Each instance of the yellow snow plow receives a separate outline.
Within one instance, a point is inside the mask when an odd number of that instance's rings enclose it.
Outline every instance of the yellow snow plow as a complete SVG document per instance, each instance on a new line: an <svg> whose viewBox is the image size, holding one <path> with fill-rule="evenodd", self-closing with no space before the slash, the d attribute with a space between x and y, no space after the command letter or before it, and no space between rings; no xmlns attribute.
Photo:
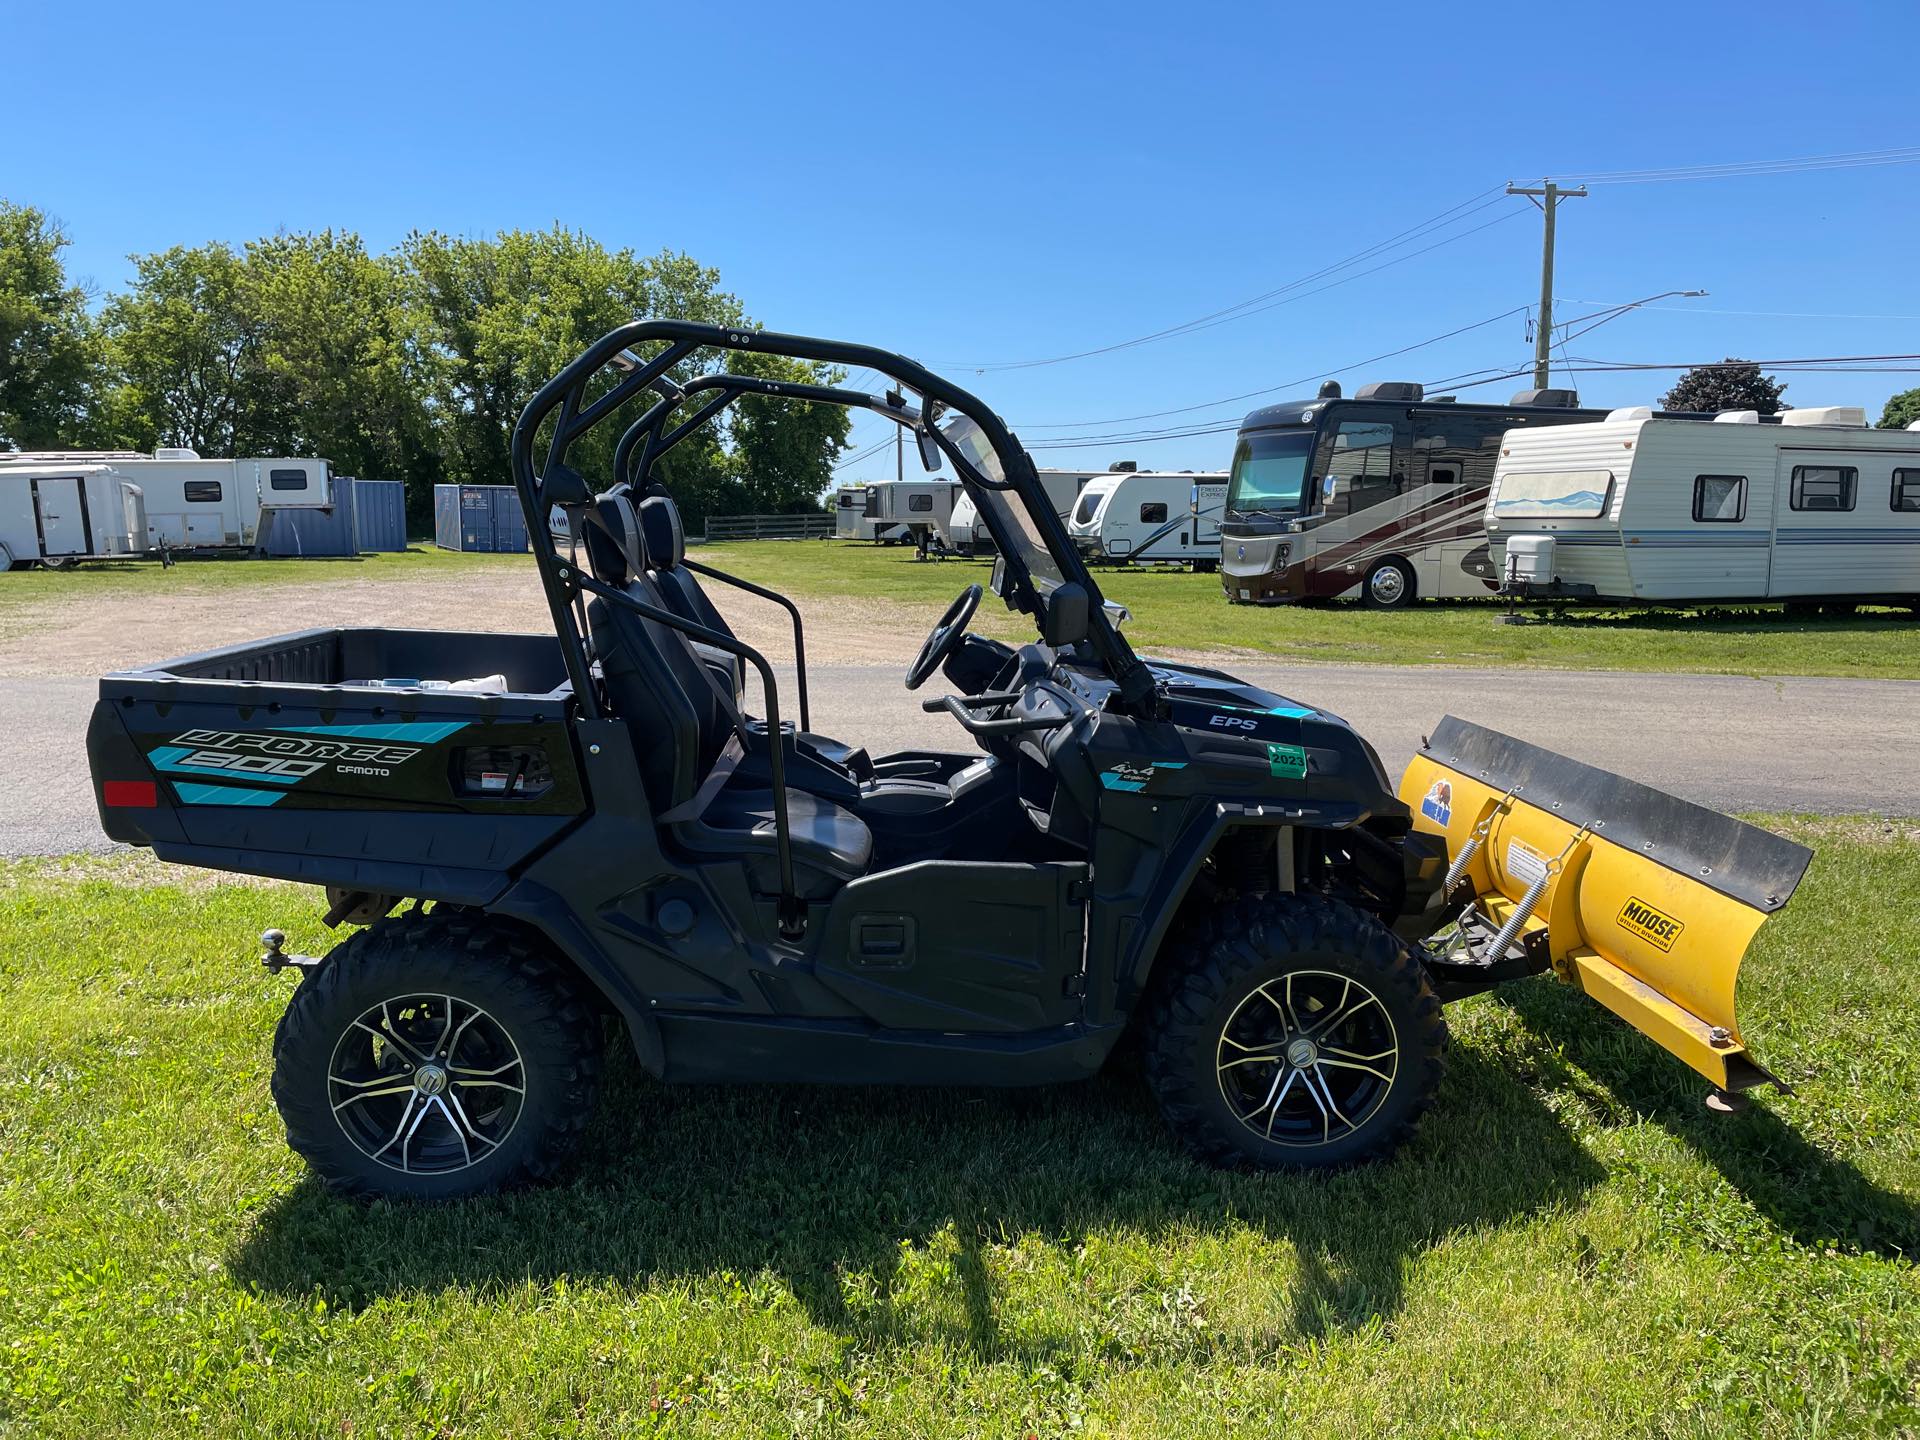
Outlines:
<svg viewBox="0 0 1920 1440"><path fill-rule="evenodd" d="M1447 902L1457 921L1436 940L1438 968L1456 981L1495 981L1552 969L1726 1091L1779 1082L1750 1057L1735 1014L1735 987L1740 964L1760 924L1788 902L1813 853L1772 833L1449 715L1408 766L1398 792L1421 832L1444 836L1448 854Z"/></svg>

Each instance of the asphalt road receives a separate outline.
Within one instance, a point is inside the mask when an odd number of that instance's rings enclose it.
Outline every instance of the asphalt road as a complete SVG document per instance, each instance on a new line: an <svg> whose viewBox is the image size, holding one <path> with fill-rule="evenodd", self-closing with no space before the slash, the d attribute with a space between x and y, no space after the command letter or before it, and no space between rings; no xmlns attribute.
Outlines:
<svg viewBox="0 0 1920 1440"><path fill-rule="evenodd" d="M1393 773L1443 714L1452 713L1717 809L1920 815L1920 682L1408 667L1283 666L1227 661L1221 667L1301 702L1342 715L1370 739ZM0 857L111 849L98 830L84 754L85 729L97 682L91 679L7 679L0 686ZM925 715L893 666L820 666L810 672L813 728L882 751L909 748L968 749L967 737L945 715Z"/></svg>

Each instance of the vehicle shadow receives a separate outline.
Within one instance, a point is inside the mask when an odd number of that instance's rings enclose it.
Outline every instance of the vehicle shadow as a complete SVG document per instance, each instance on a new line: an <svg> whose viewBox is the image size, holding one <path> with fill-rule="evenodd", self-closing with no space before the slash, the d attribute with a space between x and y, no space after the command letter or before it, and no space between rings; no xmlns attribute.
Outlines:
<svg viewBox="0 0 1920 1440"><path fill-rule="evenodd" d="M1169 1139L1140 1079L1121 1075L1044 1091L910 1091L658 1086L623 1062L572 1175L556 1187L436 1208L336 1201L310 1178L273 1203L228 1260L238 1283L358 1305L392 1293L596 1277L636 1284L773 1274L817 1324L870 1341L952 1340L983 1356L1044 1360L1076 1343L1071 1317L1022 1318L1013 1337L1003 1332L992 1246L1020 1239L1070 1268L1087 1241L1191 1243L1198 1236L1286 1242L1259 1267L1275 1289L1254 1323L1265 1342L1356 1327L1397 1312L1409 1263L1456 1231L1491 1229L1573 1201L1605 1176L1531 1090L1484 1057L1458 1050L1437 1104L1417 1138L1394 1160L1331 1175L1219 1174L1185 1158ZM918 1250L940 1251L958 1299L930 1307L900 1300L904 1264ZM1206 1350L1249 1340L1230 1325L1208 1324L1183 1342Z"/></svg>
<svg viewBox="0 0 1920 1440"><path fill-rule="evenodd" d="M1849 1162L1822 1151L1762 1101L1736 1114L1714 1113L1705 1106L1705 1081L1570 988L1544 983L1504 985L1494 995L1538 1034L1552 1036L1569 1085L1573 1065L1605 1086L1617 1108L1652 1119L1691 1148L1778 1229L1805 1245L1827 1245L1890 1257L1920 1255L1920 1205L1875 1183Z"/></svg>

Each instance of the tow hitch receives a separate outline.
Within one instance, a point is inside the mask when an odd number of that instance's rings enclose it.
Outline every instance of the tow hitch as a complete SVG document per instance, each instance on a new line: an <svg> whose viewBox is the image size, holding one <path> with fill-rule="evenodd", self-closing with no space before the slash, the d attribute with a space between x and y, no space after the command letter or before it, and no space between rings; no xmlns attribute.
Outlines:
<svg viewBox="0 0 1920 1440"><path fill-rule="evenodd" d="M1788 903L1813 853L1774 834L1449 715L1405 771L1399 793L1419 830L1445 837L1450 858L1447 899L1456 921L1436 938L1430 967L1440 982L1466 990L1550 969L1660 1044L1725 1092L1778 1081L1749 1055L1735 1016L1735 983L1741 961L1761 923Z"/></svg>
<svg viewBox="0 0 1920 1440"><path fill-rule="evenodd" d="M285 932L276 928L263 931L260 940L264 950L259 959L261 965L271 973L276 974L289 966L309 969L317 967L321 962L321 958L299 954L285 954L283 948L287 939Z"/></svg>

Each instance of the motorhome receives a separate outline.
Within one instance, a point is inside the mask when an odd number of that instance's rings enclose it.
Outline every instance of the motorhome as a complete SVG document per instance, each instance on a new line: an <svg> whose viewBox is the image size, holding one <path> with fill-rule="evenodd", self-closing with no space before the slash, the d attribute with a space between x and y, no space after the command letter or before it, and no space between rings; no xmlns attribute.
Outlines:
<svg viewBox="0 0 1920 1440"><path fill-rule="evenodd" d="M1426 397L1419 383L1376 382L1343 399L1338 382L1326 382L1314 399L1267 406L1245 417L1237 438L1220 530L1222 583L1229 601L1264 604L1333 598L1356 593L1371 605L1393 609L1423 597L1489 595L1500 581L1483 529L1483 511L1503 435L1517 429L1598 420L1607 412L1581 409L1572 390L1524 390L1505 405L1457 403L1449 396Z"/></svg>
<svg viewBox="0 0 1920 1440"><path fill-rule="evenodd" d="M86 559L125 558L141 555L147 548L147 520L141 488L109 463L49 463L39 456L40 463L0 464L0 570L42 565L54 569Z"/></svg>
<svg viewBox="0 0 1920 1440"><path fill-rule="evenodd" d="M1504 547L1503 587L1516 596L1619 602L1683 603L1771 599L1797 605L1920 604L1920 423L1903 431L1870 429L1861 408L1831 407L1791 410L1767 425L1751 410L1703 418L1661 417L1643 406L1615 410L1599 421L1509 435L1503 445L1484 514L1488 535Z"/></svg>
<svg viewBox="0 0 1920 1440"><path fill-rule="evenodd" d="M1094 478L1083 488L1067 529L1084 555L1095 561L1136 564L1191 562L1209 570L1218 562L1220 550L1219 524L1227 492L1227 473L1138 471L1111 473Z"/></svg>
<svg viewBox="0 0 1920 1440"><path fill-rule="evenodd" d="M102 462L142 491L146 522L138 550L255 549L277 510L328 507L332 502L331 476L327 460L296 458L204 459L190 449L160 449L151 455L123 452L76 452L66 456L48 452L0 455L0 481L19 476L59 476L78 464Z"/></svg>
<svg viewBox="0 0 1920 1440"><path fill-rule="evenodd" d="M948 527L961 486L950 478L870 483L866 488L866 518L874 525L875 539L890 539L899 531L923 552L931 548L953 548Z"/></svg>
<svg viewBox="0 0 1920 1440"><path fill-rule="evenodd" d="M948 527L951 547L959 553L967 555L994 553L994 542L990 531L970 498L962 494L956 501ZM1098 478L1119 472L1040 468L1035 471L1062 521L1070 520L1083 488Z"/></svg>

